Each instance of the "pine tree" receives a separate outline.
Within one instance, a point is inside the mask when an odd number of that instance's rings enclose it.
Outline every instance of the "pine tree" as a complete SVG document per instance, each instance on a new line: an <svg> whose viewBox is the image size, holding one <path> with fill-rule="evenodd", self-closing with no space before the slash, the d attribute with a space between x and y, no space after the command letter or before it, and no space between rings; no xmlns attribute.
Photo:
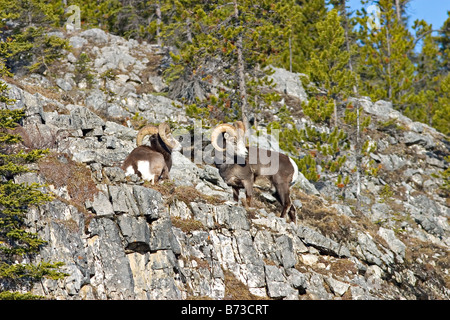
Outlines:
<svg viewBox="0 0 450 320"><path fill-rule="evenodd" d="M4 62L7 68L14 73L20 70L24 70L24 65L29 70L33 72L45 72L48 68L50 64L62 56L62 50L68 48L68 41L54 36L49 36L45 33L58 24L59 18L51 2L39 0L22 0L17 2L13 2L5 0L0 0L0 37L2 40L0 43L0 57Z"/></svg>
<svg viewBox="0 0 450 320"><path fill-rule="evenodd" d="M66 276L57 269L64 264L58 263L42 262L38 264L33 264L29 262L45 243L37 234L26 230L25 217L26 213L30 207L39 205L52 199L50 195L43 193L40 189L44 186L34 183L30 184L14 182L14 176L30 171L27 164L35 161L44 155L46 150L33 150L26 152L16 146L21 140L21 136L9 133L16 128L17 124L24 116L24 112L20 110L10 110L3 108L0 111L0 299L37 299L41 297L24 292L30 290L33 283L45 277L53 279L59 279ZM0 80L0 105L6 105L14 101L7 96L8 89L6 84Z"/></svg>
<svg viewBox="0 0 450 320"><path fill-rule="evenodd" d="M188 1L178 2L179 12L190 12L191 16L189 28L189 34L192 40L180 44L180 55L173 55L174 63L165 73L171 81L171 92L174 98L183 99L188 103L201 104L203 108L209 108L215 113L216 106L212 105L208 99L216 101L221 99L225 108L224 113L238 119L244 120L252 112L257 111L255 107L264 102L268 103L274 96L265 94L255 88L263 84L270 85L266 78L269 71L265 69L269 62L269 55L276 44L281 32L278 27L269 23L274 12L272 8L274 6L271 1L261 1L256 5L248 0L230 2L224 1L208 1L201 5L196 1ZM171 35L175 35L177 30L169 27L165 30L171 30ZM187 20L178 22L177 27L187 24ZM199 109L195 105L192 110Z"/></svg>
<svg viewBox="0 0 450 320"><path fill-rule="evenodd" d="M317 23L324 20L327 15L327 9L325 4L325 0L284 0L276 1L275 9L277 20L276 24L280 25L283 32L282 42L279 45L280 52L277 56L273 57L275 65L280 66L293 72L299 72L303 73L308 66L311 52L313 51L314 46L313 42L319 37L317 30Z"/></svg>
<svg viewBox="0 0 450 320"><path fill-rule="evenodd" d="M432 119L432 123L434 127L440 131L448 136L450 135L450 72L441 80L439 87L439 92L437 104L438 106L435 110Z"/></svg>
<svg viewBox="0 0 450 320"><path fill-rule="evenodd" d="M441 94L440 89L440 83L443 77L442 73L440 69L441 64L438 44L435 37L432 33L432 26L428 24L423 20L416 20L413 27L416 31L416 42L421 39L422 43L420 51L415 58L416 70L413 83L415 94L412 94L408 100L408 105L404 113L413 120L423 122L433 126L433 116L436 110L440 107L438 103L438 96Z"/></svg>
<svg viewBox="0 0 450 320"><path fill-rule="evenodd" d="M439 48L441 56L441 61L442 63L441 70L445 73L450 71L450 10L446 12L449 16L442 26L439 31L439 35L436 40L437 40L439 44Z"/></svg>
<svg viewBox="0 0 450 320"><path fill-rule="evenodd" d="M358 11L358 21L361 27L359 32L360 50L360 59L357 71L361 78L361 94L370 96L374 101L383 99L392 101L396 109L403 110L407 104L409 96L413 93L413 80L415 68L411 58L413 56L414 44L413 37L403 23L398 21L396 11L392 0L379 0L377 4L380 9L380 28L372 28L368 22L369 16L365 10Z"/></svg>
<svg viewBox="0 0 450 320"><path fill-rule="evenodd" d="M305 71L309 81L313 83L323 94L310 99L309 103L304 105L303 109L306 115L310 116L315 121L329 121L334 110L335 116L335 128L337 123L336 103L341 101L346 98L352 91L355 84L355 74L348 67L349 59L350 55L346 48L345 30L343 28L337 10L333 9L328 14L326 19L317 23L317 27L318 37L314 43L314 49L310 55L310 61L308 67Z"/></svg>

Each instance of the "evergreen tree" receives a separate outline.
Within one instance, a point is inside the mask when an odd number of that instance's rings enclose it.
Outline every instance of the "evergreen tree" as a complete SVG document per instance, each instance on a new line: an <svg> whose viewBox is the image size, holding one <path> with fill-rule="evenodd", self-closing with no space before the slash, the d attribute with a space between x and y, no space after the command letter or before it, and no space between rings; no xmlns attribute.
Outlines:
<svg viewBox="0 0 450 320"><path fill-rule="evenodd" d="M380 9L380 28L372 28L368 22L369 16L365 10L358 11L358 21L361 27L359 31L360 51L360 59L357 71L361 78L361 94L370 96L374 101L382 99L389 100L393 102L394 107L400 110L404 110L410 96L414 92L413 81L415 68L411 58L413 56L414 44L413 37L403 23L398 21L394 3L390 0L379 0L377 3Z"/></svg>
<svg viewBox="0 0 450 320"><path fill-rule="evenodd" d="M267 80L268 72L266 68L269 62L268 56L276 46L277 40L281 34L279 28L269 23L273 17L272 1L261 1L256 5L250 1L246 0L230 2L220 0L218 1L203 1L201 6L198 1L177 2L179 12L190 12L191 16L189 28L189 33L192 40L180 44L180 54L173 55L174 63L166 72L167 79L172 80L171 89L172 94L175 98L184 99L188 103L201 104L202 109L207 108L214 112L217 107L212 102L218 103L220 99L223 103L224 113L233 118L245 120L251 112L257 111L257 106L261 103L267 103L274 98L271 94L266 95L256 88L262 84L271 85ZM187 19L177 23L177 28L183 25L187 25ZM171 30L171 35L176 34L176 30L169 27L165 30ZM190 110L198 110L198 106L193 106Z"/></svg>
<svg viewBox="0 0 450 320"><path fill-rule="evenodd" d="M435 108L434 113L432 119L432 123L434 127L442 132L448 136L450 135L450 73L447 74L440 83L439 87L439 91L437 102L437 108Z"/></svg>
<svg viewBox="0 0 450 320"><path fill-rule="evenodd" d="M275 64L293 72L299 72L303 73L308 66L311 52L313 52L314 46L314 42L319 37L317 29L317 23L324 20L327 15L327 9L325 4L325 0L285 0L281 1L276 1L275 9L277 20L283 32L283 36L282 41L279 45L279 55L273 57Z"/></svg>
<svg viewBox="0 0 450 320"><path fill-rule="evenodd" d="M450 11L447 11L448 17L439 31L439 35L436 40L438 41L441 58L442 65L441 68L442 72L446 73L450 71Z"/></svg>
<svg viewBox="0 0 450 320"><path fill-rule="evenodd" d="M440 89L440 83L443 77L442 73L440 69L441 64L438 43L432 33L432 26L428 24L423 20L417 20L412 28L416 30L416 39L422 41L421 51L415 57L416 70L413 83L415 94L412 94L408 100L408 105L404 113L409 117L414 120L423 122L433 126L433 116L436 110L440 107L438 103L438 96L441 94Z"/></svg>
<svg viewBox="0 0 450 320"><path fill-rule="evenodd" d="M49 36L45 33L58 24L59 18L52 4L47 1L37 0L23 0L16 2L5 0L0 0L0 44L0 57L4 62L7 68L14 73L24 69L24 65L29 70L33 72L45 72L50 64L62 56L62 50L68 48L68 41L54 36Z"/></svg>
<svg viewBox="0 0 450 320"><path fill-rule="evenodd" d="M36 161L46 152L42 150L34 150L27 152L18 149L15 145L22 140L20 136L12 134L7 130L13 130L24 115L23 110L16 110L0 109L0 299L35 299L42 298L25 292L30 290L33 283L45 277L53 279L60 279L65 275L57 270L64 264L58 263L42 262L38 264L33 264L29 262L45 242L36 234L26 230L25 215L29 208L51 200L51 196L40 191L43 186L38 184L14 183L13 179L16 175L30 171L27 166L28 163ZM5 104L12 102L7 96L7 85L0 81L0 103Z"/></svg>
<svg viewBox="0 0 450 320"><path fill-rule="evenodd" d="M340 18L336 9L332 9L328 14L326 19L317 23L318 39L313 43L314 49L310 55L310 60L308 67L305 71L309 79L318 89L322 90L323 94L310 99L309 104L304 104L303 109L305 113L315 121L329 121L334 110L335 112L335 128L337 123L336 103L346 98L352 91L355 84L355 74L348 67L350 54L346 49L345 29L341 26Z"/></svg>

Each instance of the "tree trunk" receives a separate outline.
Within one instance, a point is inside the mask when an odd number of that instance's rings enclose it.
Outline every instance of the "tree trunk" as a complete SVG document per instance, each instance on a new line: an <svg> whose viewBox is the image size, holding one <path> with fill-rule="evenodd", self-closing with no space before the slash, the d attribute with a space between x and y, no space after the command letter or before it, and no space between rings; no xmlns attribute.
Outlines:
<svg viewBox="0 0 450 320"><path fill-rule="evenodd" d="M239 88L241 103L241 108L242 120L244 124L245 130L247 133L250 127L248 118L247 101L246 85L245 78L245 68L243 54L243 38L242 33L239 33L236 44L237 52L237 62L238 76ZM234 13L236 21L236 25L238 28L240 19L239 18L239 12L238 7L237 0L234 0Z"/></svg>
<svg viewBox="0 0 450 320"><path fill-rule="evenodd" d="M292 74L292 38L290 35L289 40L289 61L290 71Z"/></svg>
<svg viewBox="0 0 450 320"><path fill-rule="evenodd" d="M361 167L362 159L361 141L360 130L360 104L358 99L356 103L357 122L355 151L356 155L356 211L359 212L360 210L361 177L361 173L362 169ZM345 3L345 0L341 4L341 8L342 16L344 20L344 26L345 36L346 48L349 53L349 59L348 64L349 70L353 72L353 65L351 51L350 41L348 32L349 28ZM356 73L355 74L355 84L353 87L353 91L356 98L359 98L358 89L357 85L358 85Z"/></svg>
<svg viewBox="0 0 450 320"><path fill-rule="evenodd" d="M386 30L386 37L388 61L387 64L387 72L388 80L387 78L388 88L388 98L391 102L392 100L392 81L391 62L391 48L389 28L389 24L388 23Z"/></svg>
<svg viewBox="0 0 450 320"><path fill-rule="evenodd" d="M191 26L191 21L189 17L186 19L186 23L187 31L186 29L187 35L187 41L190 43L192 43L192 39Z"/></svg>
<svg viewBox="0 0 450 320"><path fill-rule="evenodd" d="M156 32L157 42L158 46L161 46L161 34L160 26L162 22L161 7L160 0L156 1L156 12L157 20Z"/></svg>
<svg viewBox="0 0 450 320"><path fill-rule="evenodd" d="M401 11L400 0L395 0L396 11L397 17L399 24L401 21Z"/></svg>

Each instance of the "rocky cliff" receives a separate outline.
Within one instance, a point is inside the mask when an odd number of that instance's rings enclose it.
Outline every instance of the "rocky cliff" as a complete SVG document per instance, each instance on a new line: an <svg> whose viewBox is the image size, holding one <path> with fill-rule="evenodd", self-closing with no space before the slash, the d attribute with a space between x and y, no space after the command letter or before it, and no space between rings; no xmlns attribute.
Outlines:
<svg viewBox="0 0 450 320"><path fill-rule="evenodd" d="M127 178L119 166L126 156L135 146L136 131L131 124L141 121L152 123L170 121L181 128L193 124L180 102L169 99L162 92L167 88L158 71L167 56L159 47L110 35L97 28L74 34L56 34L70 39L72 47L53 74L44 76L36 74L8 80L10 97L17 100L7 108L26 108L26 118L20 131L26 146L32 148L49 148L52 153L34 166L35 171L15 178L17 182L41 182L54 194L54 201L28 211L28 227L47 241L36 261L63 261L67 277L62 280L45 280L33 287L33 293L56 299L364 299L450 299L450 247L449 200L440 188L442 181L438 173L449 166L444 157L450 153L447 138L425 124L413 122L393 109L389 102L361 99L363 113L373 118L366 133L377 146L370 156L379 166L378 176L362 176L361 212L355 210L355 184L343 190L323 173L319 182L313 183L300 176L291 194L298 213L298 221L296 225L279 217L279 207L268 192L258 191L254 207L247 210L232 201L232 193L219 176L217 169L208 164L195 164L180 152L175 152L171 180L152 186L133 176ZM277 90L284 94L286 103L308 99L297 76L279 68L273 76ZM350 151L345 170L351 171L355 162L355 154ZM295 122L301 127L307 120L299 117ZM83 53L89 58L80 62Z"/></svg>

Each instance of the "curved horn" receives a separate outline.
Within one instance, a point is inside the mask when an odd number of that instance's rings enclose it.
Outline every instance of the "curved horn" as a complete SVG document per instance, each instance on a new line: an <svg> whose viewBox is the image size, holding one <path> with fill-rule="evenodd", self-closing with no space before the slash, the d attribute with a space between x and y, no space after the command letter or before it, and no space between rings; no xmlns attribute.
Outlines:
<svg viewBox="0 0 450 320"><path fill-rule="evenodd" d="M143 145L142 144L143 140L145 136L149 135L153 135L158 133L158 128L154 126L145 126L139 130L137 135L136 142L137 146Z"/></svg>
<svg viewBox="0 0 450 320"><path fill-rule="evenodd" d="M212 131L211 136L211 142L214 148L219 151L223 152L226 149L221 147L217 144L217 139L219 135L225 132L226 132L234 136L237 136L236 128L232 125L228 124L223 124L219 125Z"/></svg>
<svg viewBox="0 0 450 320"><path fill-rule="evenodd" d="M173 149L174 149L178 146L179 142L172 136L170 128L168 124L166 123L161 123L158 128L159 132L159 134L161 138L168 148Z"/></svg>

